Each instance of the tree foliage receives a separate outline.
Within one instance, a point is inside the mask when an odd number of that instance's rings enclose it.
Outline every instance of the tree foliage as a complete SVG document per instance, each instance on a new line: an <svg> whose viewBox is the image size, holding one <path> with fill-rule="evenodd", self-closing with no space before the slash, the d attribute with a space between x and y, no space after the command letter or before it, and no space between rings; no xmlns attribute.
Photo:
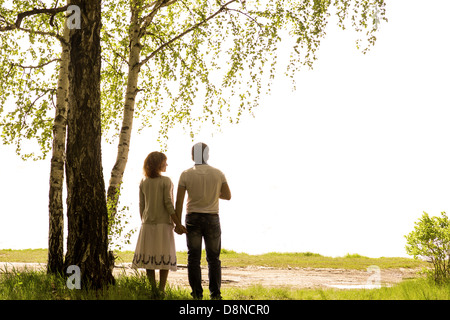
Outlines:
<svg viewBox="0 0 450 320"><path fill-rule="evenodd" d="M264 1L219 1L181 0L159 10L147 27L142 37L143 73L140 83L140 95L135 114L141 120L141 128L161 123L161 137L167 138L168 130L179 121L194 134L194 123L209 121L219 126L223 120L237 123L244 111L251 112L258 103L264 88L270 91L270 85L274 80L280 46L288 41L293 44L285 75L292 76L303 66L312 68L321 39L326 35L326 25L333 10L339 19L337 24L345 30L349 20L354 29L359 32L365 31L367 46L361 49L365 52L376 42L375 33L381 20L385 20L385 3L381 0L290 1L286 0ZM24 18L20 27L0 34L1 71L3 75L0 86L2 136L4 143L15 143L18 152L25 158L32 156L37 159L43 159L51 146L51 124L59 54L57 37L62 33L63 11L54 15L44 14ZM119 135L123 103L129 41L130 0L104 0L103 5L103 22L102 39L103 57L102 84L103 130L110 138ZM41 7L56 7L58 1L35 1L0 2L0 21L3 29L14 24L18 15L22 12ZM22 139L35 139L40 147L40 155L21 152ZM143 11L142 25L151 14L152 1L139 1ZM7 101L15 103L16 108L12 110L4 107Z"/></svg>
<svg viewBox="0 0 450 320"><path fill-rule="evenodd" d="M326 25L333 10L337 16L339 26L345 28L349 20L356 31L366 31L367 46L361 49L365 52L375 43L375 33L381 20L386 20L384 1L289 1L285 0L263 1L217 1L181 0L164 7L146 24L155 7L144 1L140 2L142 6L142 48L141 75L139 83L139 97L134 115L140 120L140 129L160 123L160 141L168 138L168 130L179 122L193 135L201 129L203 122L210 122L220 127L222 121L238 123L244 112L252 113L253 108L257 106L262 95L270 91L279 63L279 50L287 44L292 46L288 61L283 61L286 75L291 77L303 67L312 68L322 39L326 34ZM126 58L129 52L128 34L129 30L130 1L105 1L106 10L103 35L105 68L103 74L108 81L103 82L104 96L103 122L105 131L112 137L119 135L123 92L126 81ZM362 45L359 39L357 45Z"/></svg>
<svg viewBox="0 0 450 320"><path fill-rule="evenodd" d="M430 261L433 265L434 269L431 274L436 282L448 281L450 278L450 222L446 213L441 211L441 217L430 217L425 211L422 216L415 224L414 230L412 232L405 236L407 240L406 250L408 254L414 256L414 258L424 258Z"/></svg>
<svg viewBox="0 0 450 320"><path fill-rule="evenodd" d="M193 135L200 130L202 123L208 121L219 126L223 121L238 123L244 112L252 113L262 95L270 91L279 62L279 49L289 44L291 50L288 61L283 61L286 75L291 77L303 67L312 68L321 40L326 36L326 27L331 14L338 16L338 25L344 29L350 25L354 30L365 33L366 46L362 47L361 38L356 41L364 54L376 41L375 33L381 20L386 20L384 0L275 0L271 1L213 0L144 1L136 1L142 8L142 75L139 82L139 97L134 116L140 120L140 128L160 124L160 140L168 139L168 130L179 122ZM57 7L58 0L4 1L0 2L0 30L8 32L0 32L0 71L3 75L0 81L0 124L3 142L16 145L18 154L25 158L43 159L51 147L51 131L60 49L58 43L64 21L64 12L27 16L22 19L20 27L13 27L19 14L28 10ZM102 23L102 122L104 135L110 141L119 135L127 73L129 48L130 12L131 0L104 0L103 4ZM22 140L37 140L40 152L22 151ZM154 2L167 3L155 12Z"/></svg>
<svg viewBox="0 0 450 320"><path fill-rule="evenodd" d="M61 49L59 45L59 40L62 29L63 14L26 16L19 20L20 14L31 10L42 5L42 1L14 1L14 5L7 1L0 1L0 32L0 61L0 72L2 76L0 80L0 118L1 136L4 144L15 144L17 153L24 159L43 159L51 148L52 140L52 128L54 116L56 87ZM36 140L39 152L31 145L22 150L24 140Z"/></svg>

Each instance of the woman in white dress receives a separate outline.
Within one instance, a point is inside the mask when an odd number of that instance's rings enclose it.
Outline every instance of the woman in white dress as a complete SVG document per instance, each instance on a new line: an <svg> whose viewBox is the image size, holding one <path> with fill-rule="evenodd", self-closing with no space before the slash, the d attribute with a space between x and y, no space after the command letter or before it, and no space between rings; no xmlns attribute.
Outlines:
<svg viewBox="0 0 450 320"><path fill-rule="evenodd" d="M143 168L145 177L141 181L139 187L139 200L140 214L142 223L132 264L132 268L145 268L153 291L156 291L155 270L160 270L160 274L159 291L164 292L169 270L176 271L177 267L176 254L173 228L175 222L177 234L187 233L186 229L181 223L179 218L175 213L173 202L173 185L169 177L162 176L160 172L166 172L167 162L167 158L162 152L152 152L146 157Z"/></svg>

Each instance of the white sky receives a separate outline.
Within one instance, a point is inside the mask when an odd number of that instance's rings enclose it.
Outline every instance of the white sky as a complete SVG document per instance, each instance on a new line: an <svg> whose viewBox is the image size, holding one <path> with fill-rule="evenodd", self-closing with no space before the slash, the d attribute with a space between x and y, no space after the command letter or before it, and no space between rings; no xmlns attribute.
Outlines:
<svg viewBox="0 0 450 320"><path fill-rule="evenodd" d="M278 251L314 252L335 257L351 252L373 257L386 256L406 256L404 235L410 232L423 211L436 216L442 211L450 211L450 126L450 21L447 16L450 11L450 2L446 0L422 2L415 0L396 0L387 2L388 23L382 23L375 47L365 56L354 47L355 34L348 30L343 32L330 22L313 71L302 71L296 76L297 92L291 92L290 80L279 77L275 81L271 96L262 97L262 105L254 110L256 118L246 117L238 126L226 126L220 134L209 126L195 139L210 144L210 164L222 170L227 177L233 197L229 202L221 200L222 248L251 253ZM15 155L13 147L0 146L0 248L47 248L48 224L48 189L49 159L38 162L24 162ZM133 227L139 227L138 188L143 160L148 153L158 149L154 129L132 137L130 156L125 175L123 205L130 205ZM181 172L192 165L190 157L191 139L179 129L170 132L167 174L176 186ZM116 153L116 145L105 145L103 150L105 179L107 184ZM176 236L177 250L186 250L184 237ZM125 249L134 250L137 232L131 245Z"/></svg>

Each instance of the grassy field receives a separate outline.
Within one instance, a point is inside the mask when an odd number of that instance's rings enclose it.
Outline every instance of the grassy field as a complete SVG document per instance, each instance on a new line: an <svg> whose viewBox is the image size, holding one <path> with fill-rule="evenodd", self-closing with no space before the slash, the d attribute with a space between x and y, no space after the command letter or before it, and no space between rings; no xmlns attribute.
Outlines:
<svg viewBox="0 0 450 320"><path fill-rule="evenodd" d="M121 276L116 279L116 284L97 291L79 290L69 290L63 278L48 275L44 272L14 272L0 275L0 300L151 300L156 298L151 292L149 284L145 276ZM247 288L223 288L222 295L225 300L450 300L450 285L437 285L425 278L419 278L412 280L406 280L392 287L383 287L379 289L357 289L349 290L327 289L266 288L259 285ZM187 288L167 286L165 300L189 300L191 297ZM204 299L209 299L209 292L205 288Z"/></svg>
<svg viewBox="0 0 450 320"><path fill-rule="evenodd" d="M150 291L148 280L142 275L122 276L116 277L116 284L100 291L70 290L66 287L65 279L48 275L44 272L20 272L14 271L9 273L0 275L0 300L29 300L33 299L46 300L53 300L57 299L72 300L76 299L99 300L121 299L146 300L155 298ZM426 299L437 300L450 300L450 285L437 285L423 277L404 281L392 287L383 287L379 289L355 289L349 290L325 289L266 288L259 285L247 288L223 288L222 293L223 298L227 300L422 300ZM227 250L223 250L221 255L222 265L229 267L241 267L250 265L280 268L328 268L365 269L370 265L376 265L383 269L390 268L415 268L429 266L427 263L407 258L369 258L355 254L342 257L326 257L318 254L308 253L271 253L260 255L251 255ZM43 249L28 250L0 250L0 262L34 262L45 263L47 258L47 250ZM173 300L184 299L191 299L188 289L168 286L165 298ZM117 262L131 262L133 252L117 252ZM178 264L185 264L187 257L186 252L178 252ZM207 289L205 287L205 300L209 297Z"/></svg>
<svg viewBox="0 0 450 320"><path fill-rule="evenodd" d="M328 289L301 289L265 288L261 286L257 286L243 289L231 289L227 288L223 290L223 295L226 300L252 300L256 299L261 300L450 300L450 285L437 285L423 277L418 279L404 281L399 284L392 287L383 287L379 289L354 289L350 290Z"/></svg>
<svg viewBox="0 0 450 320"><path fill-rule="evenodd" d="M381 269L394 268L415 268L429 266L424 262L407 258L395 258L390 257L372 258L361 256L357 254L349 254L343 257L329 257L314 253L279 253L275 252L258 255L252 255L244 253L237 253L231 250L222 249L221 256L222 266L227 267L261 266L279 268L333 268L362 270L371 265L378 265ZM5 250L0 250L0 262L29 262L46 263L47 259L47 249L39 249L11 250L7 249ZM117 259L116 263L127 262L131 262L133 257L133 251L126 251L122 252L116 252ZM179 264L187 264L187 252L177 252L177 259ZM202 257L202 264L207 265L204 251Z"/></svg>

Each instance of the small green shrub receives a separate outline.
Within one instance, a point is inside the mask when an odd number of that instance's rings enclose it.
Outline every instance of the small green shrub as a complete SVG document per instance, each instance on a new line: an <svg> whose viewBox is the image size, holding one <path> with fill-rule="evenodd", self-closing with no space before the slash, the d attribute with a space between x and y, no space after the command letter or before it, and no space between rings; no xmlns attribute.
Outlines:
<svg viewBox="0 0 450 320"><path fill-rule="evenodd" d="M441 213L441 217L430 217L425 211L422 216L415 224L414 231L405 236L407 240L406 251L408 254L414 256L415 259L420 258L424 258L431 262L434 268L430 273L436 282L445 282L450 280L450 270L449 266L450 250L450 223L447 214L444 212Z"/></svg>

